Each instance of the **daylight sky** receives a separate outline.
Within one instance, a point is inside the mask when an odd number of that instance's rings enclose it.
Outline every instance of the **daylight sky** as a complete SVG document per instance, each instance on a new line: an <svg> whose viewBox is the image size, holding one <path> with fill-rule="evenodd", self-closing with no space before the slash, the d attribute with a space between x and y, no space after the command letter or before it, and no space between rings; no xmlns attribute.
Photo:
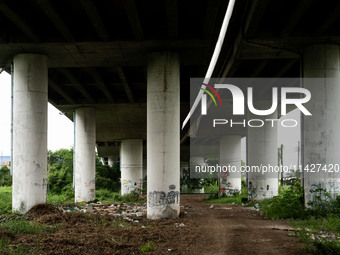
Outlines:
<svg viewBox="0 0 340 255"><path fill-rule="evenodd" d="M60 113L55 107L48 103L48 149L53 151L57 150L61 148L66 148L68 149L73 146L73 122ZM9 74L5 72L0 73L0 110L1 114L0 121L0 155L5 156L10 156L11 154L11 97L11 78Z"/></svg>

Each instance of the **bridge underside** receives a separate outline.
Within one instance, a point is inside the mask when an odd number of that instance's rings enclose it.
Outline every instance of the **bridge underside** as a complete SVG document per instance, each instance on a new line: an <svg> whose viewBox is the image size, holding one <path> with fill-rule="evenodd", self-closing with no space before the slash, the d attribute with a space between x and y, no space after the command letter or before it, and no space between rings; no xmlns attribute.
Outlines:
<svg viewBox="0 0 340 255"><path fill-rule="evenodd" d="M0 38L0 67L9 73L13 63L14 87L14 209L28 210L32 205L45 200L46 185L46 163L44 156L46 149L46 106L48 101L76 123L76 191L78 200L88 200L94 197L94 149L96 145L100 156L125 155L124 168L142 172L143 161L140 152L147 156L149 218L177 217L179 209L179 173L180 161L189 161L190 129L186 127L180 131L180 125L188 113L190 105L190 77L204 77L215 46L228 3L221 0L164 1L154 0L147 1L121 0L100 2L91 0L58 1L42 0L16 1L2 0L0 4L0 20L2 27ZM335 1L321 5L316 1L301 1L237 0L213 77L339 77L340 4ZM337 131L339 117L329 115L338 113L339 104L334 103L337 88L325 83L317 88L312 84L304 84L313 93L320 94L327 103L319 105L314 103L308 105L315 114L304 122L304 163L335 163L339 160L335 153L340 147ZM253 134L241 128L235 133L226 134L234 137L222 139L236 146L240 137L248 135L249 164L256 164L256 160L271 164L271 154L261 152L278 150L275 141L265 137L260 141L251 137L268 135L268 131L263 130ZM324 174L305 178L306 189L313 184L336 187L338 183L338 176ZM271 196L276 193L277 187L271 188L273 181L267 184L266 178L254 176L251 184L259 190L270 185ZM269 99L271 94L271 85L260 89L255 96L259 99ZM139 185L136 177L126 177L124 191ZM223 152L213 148L212 152L226 162L240 158L223 156ZM128 159L131 153L139 162ZM323 136L316 135L321 126ZM337 193L337 187L331 192Z"/></svg>

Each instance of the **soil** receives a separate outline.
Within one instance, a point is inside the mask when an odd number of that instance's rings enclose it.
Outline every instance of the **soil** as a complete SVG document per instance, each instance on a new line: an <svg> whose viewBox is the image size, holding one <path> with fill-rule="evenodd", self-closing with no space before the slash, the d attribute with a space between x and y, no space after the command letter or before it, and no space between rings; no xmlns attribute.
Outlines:
<svg viewBox="0 0 340 255"><path fill-rule="evenodd" d="M199 197L181 197L181 215L177 220L157 221L150 221L143 217L137 217L127 220L115 218L111 216L77 212L65 213L50 205L40 205L30 210L26 215L30 220L49 225L50 231L32 235L14 235L0 229L0 238L7 238L13 246L19 245L28 249L35 249L37 254L141 254L141 247L152 241L156 249L146 254L246 254L303 254L303 246L293 234L285 221L264 219L254 208L249 208L236 205L211 205L206 203Z"/></svg>

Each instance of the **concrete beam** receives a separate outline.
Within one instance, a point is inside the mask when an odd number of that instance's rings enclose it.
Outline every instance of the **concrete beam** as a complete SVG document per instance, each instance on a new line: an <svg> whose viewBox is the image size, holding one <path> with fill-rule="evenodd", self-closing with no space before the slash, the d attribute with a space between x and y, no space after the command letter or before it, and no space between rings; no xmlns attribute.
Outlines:
<svg viewBox="0 0 340 255"><path fill-rule="evenodd" d="M93 98L80 83L77 79L68 69L64 68L60 69L60 70L62 74L63 73L72 83L78 90L90 103L94 104L95 102L95 100Z"/></svg>
<svg viewBox="0 0 340 255"><path fill-rule="evenodd" d="M110 103L114 103L115 100L114 99L111 93L108 89L99 73L97 72L95 68L87 68L86 70L89 72L97 84L101 89L106 98L108 99Z"/></svg>
<svg viewBox="0 0 340 255"><path fill-rule="evenodd" d="M102 41L109 41L109 34L105 26L100 14L99 14L98 10L92 0L81 0L81 3L93 26L99 37Z"/></svg>
<svg viewBox="0 0 340 255"><path fill-rule="evenodd" d="M28 23L21 18L18 14L9 8L3 0L1 0L0 3L0 9L3 14L13 23L33 42L40 42L40 37Z"/></svg>
<svg viewBox="0 0 340 255"><path fill-rule="evenodd" d="M166 0L166 11L167 19L168 33L168 37L171 39L177 39L178 37L178 0Z"/></svg>
<svg viewBox="0 0 340 255"><path fill-rule="evenodd" d="M49 0L36 0L37 2L43 10L46 15L54 25L61 35L65 38L67 42L75 42L75 39L73 35L66 24L63 20L61 16L57 13L52 4Z"/></svg>
<svg viewBox="0 0 340 255"><path fill-rule="evenodd" d="M67 100L67 102L74 105L75 103L76 105L76 103L69 94L65 91L55 82L50 78L49 77L48 82L49 87L50 87L58 93Z"/></svg>
<svg viewBox="0 0 340 255"><path fill-rule="evenodd" d="M116 67L116 71L124 87L125 92L128 98L130 103L134 103L135 101L135 99L131 90L131 88L128 82L125 74L122 68L120 67Z"/></svg>
<svg viewBox="0 0 340 255"><path fill-rule="evenodd" d="M136 40L140 41L144 39L144 36L137 8L135 0L124 0L123 2L125 9L127 13L131 28Z"/></svg>

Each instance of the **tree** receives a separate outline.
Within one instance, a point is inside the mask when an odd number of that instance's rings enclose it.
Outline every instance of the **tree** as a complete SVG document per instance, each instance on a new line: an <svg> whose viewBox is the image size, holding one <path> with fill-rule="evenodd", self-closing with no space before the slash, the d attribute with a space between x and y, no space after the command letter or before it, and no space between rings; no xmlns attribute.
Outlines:
<svg viewBox="0 0 340 255"><path fill-rule="evenodd" d="M48 177L49 191L56 193L61 193L63 189L72 187L73 179L73 149L67 150L69 149L61 149L54 152L50 151L48 153L49 172Z"/></svg>
<svg viewBox="0 0 340 255"><path fill-rule="evenodd" d="M12 176L10 174L10 170L5 164L4 166L0 168L0 186L12 186Z"/></svg>

